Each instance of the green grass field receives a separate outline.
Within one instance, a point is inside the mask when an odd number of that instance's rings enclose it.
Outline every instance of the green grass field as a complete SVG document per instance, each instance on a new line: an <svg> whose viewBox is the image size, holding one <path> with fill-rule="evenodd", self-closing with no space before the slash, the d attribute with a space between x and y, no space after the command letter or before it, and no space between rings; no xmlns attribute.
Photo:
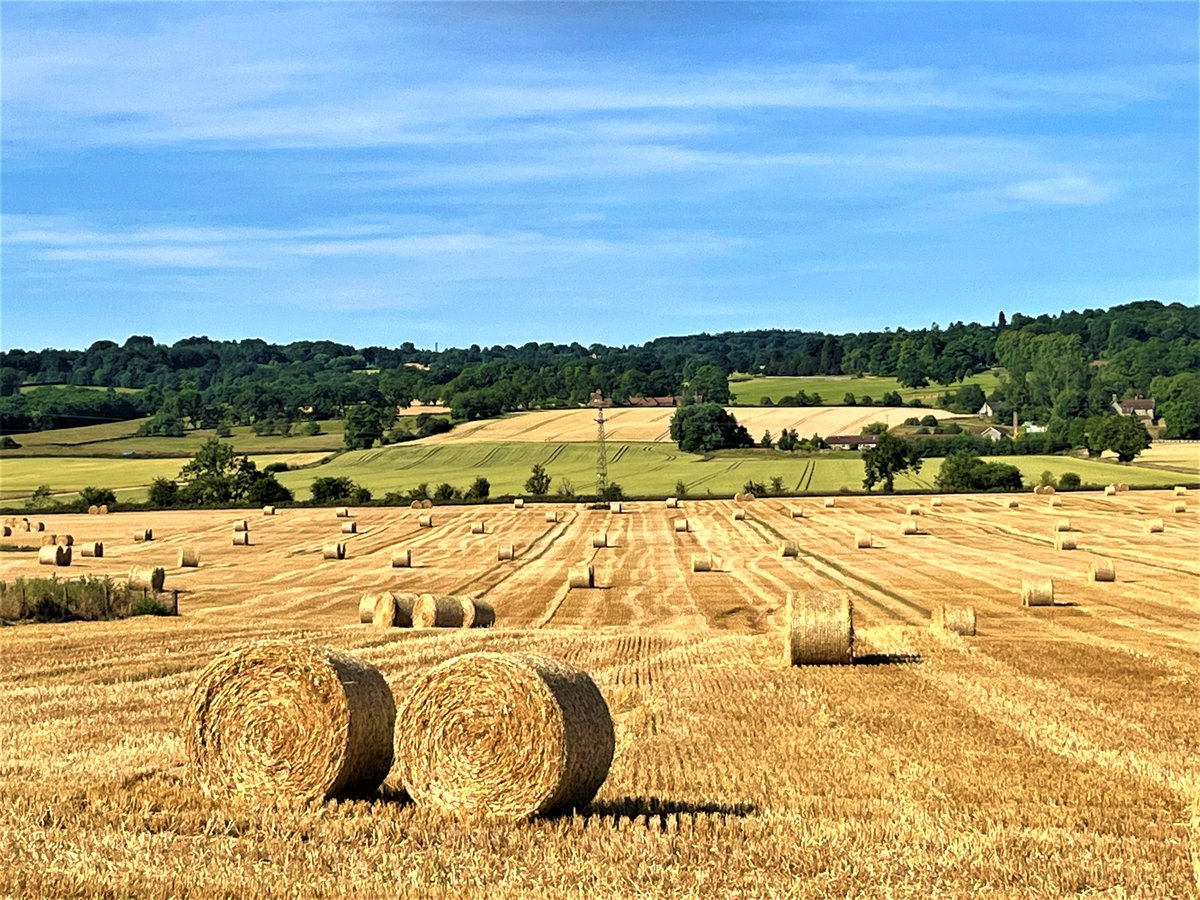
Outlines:
<svg viewBox="0 0 1200 900"><path fill-rule="evenodd" d="M146 419L136 419L128 421L13 435L14 440L21 445L19 449L0 451L0 459L27 456L87 457L98 456L118 456L130 452L143 455L184 457L192 455L202 443L215 435L215 429L190 430L182 437L135 437L136 431ZM311 436L257 436L249 426L234 426L231 437L223 439L232 444L238 454L285 454L335 451L344 447L343 420L320 420L322 434Z"/></svg>
<svg viewBox="0 0 1200 900"><path fill-rule="evenodd" d="M22 393L26 393L43 388L74 387L85 390L104 391L110 390L108 387L95 385L70 385L61 382L50 384L31 384L23 385L18 389ZM137 394L142 392L144 388L113 387L114 392L120 394Z"/></svg>
<svg viewBox="0 0 1200 900"><path fill-rule="evenodd" d="M856 397L871 396L877 403L886 392L897 391L906 402L917 398L934 407L941 395L948 390L954 391L963 384L976 383L987 395L999 384L998 376L991 371L970 377L961 383L948 386L934 385L918 389L901 387L895 378L868 375L856 378L851 376L757 376L735 375L730 377L730 388L736 405L760 405L764 396L776 402L783 396L795 394L802 390L809 394L819 394L826 405L840 405L846 393L853 393Z"/></svg>

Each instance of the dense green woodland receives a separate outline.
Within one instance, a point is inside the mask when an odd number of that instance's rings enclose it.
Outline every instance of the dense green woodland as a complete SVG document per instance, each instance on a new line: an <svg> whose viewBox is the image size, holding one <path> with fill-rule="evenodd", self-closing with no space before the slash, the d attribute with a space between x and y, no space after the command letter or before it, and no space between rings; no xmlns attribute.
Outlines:
<svg viewBox="0 0 1200 900"><path fill-rule="evenodd" d="M368 441L388 434L394 409L416 400L445 402L458 419L486 418L506 411L575 406L597 389L621 404L630 397L675 395L727 404L729 372L793 375L875 374L896 377L903 385L950 384L999 364L1008 374L992 399L1004 417L1014 411L1030 421L1067 423L1107 412L1111 396L1154 395L1168 424L1168 436L1200 438L1200 309L1145 300L1117 307L1030 317L1018 313L989 325L956 322L944 328L842 334L773 330L665 337L634 347L542 343L428 351L406 342L395 348L358 348L324 340L275 345L256 339L220 342L197 336L164 346L145 336L132 336L122 344L100 340L85 350L11 350L0 354L0 433L15 433L151 415L147 433L178 434L189 428L244 424L287 429L300 420L348 416L356 420L347 432ZM979 397L967 391L948 393L946 403L967 413ZM60 384L142 389L136 393L29 386ZM814 399L801 396L790 400L801 405Z"/></svg>

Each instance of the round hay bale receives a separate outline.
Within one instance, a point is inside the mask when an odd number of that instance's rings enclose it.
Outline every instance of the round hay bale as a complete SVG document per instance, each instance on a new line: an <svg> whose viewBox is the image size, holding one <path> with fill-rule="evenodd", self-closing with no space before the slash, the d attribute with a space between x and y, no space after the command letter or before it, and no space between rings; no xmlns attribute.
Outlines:
<svg viewBox="0 0 1200 900"><path fill-rule="evenodd" d="M98 509L98 514L103 515L108 514L109 510L107 504L101 504Z"/></svg>
<svg viewBox="0 0 1200 900"><path fill-rule="evenodd" d="M757 497L751 492L738 492L734 498L736 502L753 502Z"/></svg>
<svg viewBox="0 0 1200 900"><path fill-rule="evenodd" d="M551 523L558 523L558 511L549 511L544 514L544 518L546 522Z"/></svg>
<svg viewBox="0 0 1200 900"><path fill-rule="evenodd" d="M244 519L240 519L235 521L233 525L233 532L248 532L249 528L248 520Z"/></svg>
<svg viewBox="0 0 1200 900"><path fill-rule="evenodd" d="M69 534L56 535L55 542L60 545L69 547L74 545L73 536Z"/></svg>
<svg viewBox="0 0 1200 900"><path fill-rule="evenodd" d="M1016 498L1012 498L1006 501L1006 508L1014 509L1019 508L1020 504Z"/></svg>
<svg viewBox="0 0 1200 900"><path fill-rule="evenodd" d="M431 509L433 506L433 502L430 498L425 498L421 500L421 509Z"/></svg>
<svg viewBox="0 0 1200 900"><path fill-rule="evenodd" d="M826 497L823 501L824 508L836 508L836 498L830 497Z"/></svg>
<svg viewBox="0 0 1200 900"><path fill-rule="evenodd" d="M573 589L590 589L595 587L594 567L590 565L586 565L568 570L568 588Z"/></svg>
<svg viewBox="0 0 1200 900"><path fill-rule="evenodd" d="M104 544L101 542L85 542L80 545L80 554L83 557L98 558L103 558L104 554Z"/></svg>
<svg viewBox="0 0 1200 900"><path fill-rule="evenodd" d="M45 523L40 521L36 523L35 531L40 532L45 532Z"/></svg>
<svg viewBox="0 0 1200 900"><path fill-rule="evenodd" d="M209 798L236 795L248 800L269 802L283 795L312 800L366 795L378 788L390 770L394 756L395 703L390 687L376 668L346 653L284 641L262 641L233 649L216 658L201 672L188 703L185 728L189 771Z"/></svg>
<svg viewBox="0 0 1200 900"><path fill-rule="evenodd" d="M1115 495L1117 493L1117 489L1115 484L1110 484L1105 486L1104 490L1104 494L1107 496Z"/></svg>
<svg viewBox="0 0 1200 900"><path fill-rule="evenodd" d="M363 624L369 624L373 622L376 605L380 595L372 594L364 594L360 599L358 609L359 622Z"/></svg>
<svg viewBox="0 0 1200 900"><path fill-rule="evenodd" d="M865 532L856 532L854 536L854 545L855 549L869 549L873 548L873 535Z"/></svg>
<svg viewBox="0 0 1200 900"><path fill-rule="evenodd" d="M1044 485L1042 491L1043 495L1054 495L1056 490L1054 486L1050 485Z"/></svg>
<svg viewBox="0 0 1200 900"><path fill-rule="evenodd" d="M1186 502L1177 502L1172 505L1172 512L1176 514L1186 513Z"/></svg>
<svg viewBox="0 0 1200 900"><path fill-rule="evenodd" d="M184 547L180 549L178 567L198 567L200 564L200 552L198 548L194 547Z"/></svg>
<svg viewBox="0 0 1200 900"><path fill-rule="evenodd" d="M608 542L608 536L606 532L596 532L592 538L592 548L605 548L610 546Z"/></svg>
<svg viewBox="0 0 1200 900"><path fill-rule="evenodd" d="M1145 532L1149 534L1164 532L1165 528L1163 519L1158 518L1147 520L1144 525Z"/></svg>
<svg viewBox="0 0 1200 900"><path fill-rule="evenodd" d="M328 560L341 560L345 559L345 555L346 547L345 543L331 543L323 546L322 551L323 559Z"/></svg>
<svg viewBox="0 0 1200 900"><path fill-rule="evenodd" d="M930 507L935 508L942 507L944 500L940 497L933 497L930 501Z"/></svg>
<svg viewBox="0 0 1200 900"><path fill-rule="evenodd" d="M276 507L272 505L265 505L262 510L263 516L274 516L276 513Z"/></svg>
<svg viewBox="0 0 1200 900"><path fill-rule="evenodd" d="M467 596L462 596L458 598L463 610L463 628L489 628L495 623L495 615L494 608L487 601Z"/></svg>
<svg viewBox="0 0 1200 900"><path fill-rule="evenodd" d="M906 536L916 535L920 533L919 521L915 518L905 518L901 520L899 531L901 535Z"/></svg>
<svg viewBox="0 0 1200 900"><path fill-rule="evenodd" d="M1061 497L1054 496L1049 499L1049 506L1052 508L1060 508L1062 505L1062 501Z"/></svg>
<svg viewBox="0 0 1200 900"><path fill-rule="evenodd" d="M1174 496L1181 497L1185 497L1187 494L1187 488L1184 486L1175 486L1173 490Z"/></svg>
<svg viewBox="0 0 1200 900"><path fill-rule="evenodd" d="M335 507L335 517L342 518L350 517L351 514L349 508L345 507Z"/></svg>
<svg viewBox="0 0 1200 900"><path fill-rule="evenodd" d="M853 626L853 605L848 594L843 592L808 592L800 596L788 591L786 606L787 629L785 635L785 657L789 665L836 664L851 664L853 660L854 631Z"/></svg>
<svg viewBox="0 0 1200 900"><path fill-rule="evenodd" d="M616 745L611 713L594 681L585 672L544 657L521 654L475 653L454 658L431 669L415 684L401 706L402 729L397 732L397 755L401 780L413 801L458 816L512 821L587 806L607 777Z"/></svg>
<svg viewBox="0 0 1200 900"><path fill-rule="evenodd" d="M1036 495L1041 495L1043 492L1043 486L1040 484L1033 486L1033 493Z"/></svg>
<svg viewBox="0 0 1200 900"><path fill-rule="evenodd" d="M417 594L384 592L379 594L364 595L359 604L360 622L370 623L378 627L412 627L412 612L417 599Z"/></svg>
<svg viewBox="0 0 1200 900"><path fill-rule="evenodd" d="M746 511L743 509L735 509L731 516L731 521L742 521L746 519Z"/></svg>
<svg viewBox="0 0 1200 900"><path fill-rule="evenodd" d="M1065 534L1061 533L1055 535L1055 546L1058 551L1072 551L1077 549L1076 535L1067 533Z"/></svg>
<svg viewBox="0 0 1200 900"><path fill-rule="evenodd" d="M513 501L513 507L517 509L523 509L525 504L524 498L515 498Z"/></svg>
<svg viewBox="0 0 1200 900"><path fill-rule="evenodd" d="M497 555L498 561L510 561L516 558L515 544L502 544L498 546Z"/></svg>
<svg viewBox="0 0 1200 900"><path fill-rule="evenodd" d="M145 530L140 530L134 533L133 538L135 542L153 541L153 533L152 529L143 529Z"/></svg>
<svg viewBox="0 0 1200 900"><path fill-rule="evenodd" d="M57 545L57 535L52 533L46 533L41 536L39 543L41 547Z"/></svg>
<svg viewBox="0 0 1200 900"><path fill-rule="evenodd" d="M938 605L933 610L931 616L931 627L936 630L952 633L964 636L976 636L976 613L974 607L968 606L956 606Z"/></svg>
<svg viewBox="0 0 1200 900"><path fill-rule="evenodd" d="M2 528L2 535L5 537L11 536L13 532L12 530L12 526L8 525L4 525Z"/></svg>
<svg viewBox="0 0 1200 900"><path fill-rule="evenodd" d="M778 546L778 550L780 558L793 558L798 557L799 548L797 542L789 540L784 540Z"/></svg>
<svg viewBox="0 0 1200 900"><path fill-rule="evenodd" d="M421 509L422 507L421 501L418 499L413 499L409 505L411 509Z"/></svg>
<svg viewBox="0 0 1200 900"><path fill-rule="evenodd" d="M691 567L693 572L700 573L711 572L713 568L713 559L711 554L694 554L691 558Z"/></svg>
<svg viewBox="0 0 1200 900"><path fill-rule="evenodd" d="M1027 579L1022 581L1021 596L1022 606L1054 606L1054 587L1052 578L1044 579Z"/></svg>
<svg viewBox="0 0 1200 900"><path fill-rule="evenodd" d="M357 534L357 523L354 521L349 521L341 524L341 533L346 534Z"/></svg>
<svg viewBox="0 0 1200 900"><path fill-rule="evenodd" d="M411 549L395 550L391 556L391 567L396 568L412 568L412 556Z"/></svg>
<svg viewBox="0 0 1200 900"><path fill-rule="evenodd" d="M673 523L673 528L676 533L686 533L690 531L690 524L687 518L676 518Z"/></svg>
<svg viewBox="0 0 1200 900"><path fill-rule="evenodd" d="M431 514L423 514L418 516L418 526L425 528L433 528L433 518Z"/></svg>
<svg viewBox="0 0 1200 900"><path fill-rule="evenodd" d="M437 595L426 593L417 598L412 609L412 624L414 628L463 628L463 607L458 597L447 595Z"/></svg>
<svg viewBox="0 0 1200 900"><path fill-rule="evenodd" d="M790 517L793 519L799 519L804 517L804 512L802 507L796 506L798 507L791 507L789 511Z"/></svg>
<svg viewBox="0 0 1200 900"><path fill-rule="evenodd" d="M129 588L150 590L156 593L162 591L165 580L165 571L162 567L146 566L133 566L130 570L127 581Z"/></svg>
<svg viewBox="0 0 1200 900"><path fill-rule="evenodd" d="M1089 580L1093 582L1115 582L1116 577L1115 564L1110 560L1099 560L1091 563L1089 573Z"/></svg>
<svg viewBox="0 0 1200 900"><path fill-rule="evenodd" d="M71 561L71 548L52 543L41 547L38 553L38 562L40 565L63 566L69 566Z"/></svg>
<svg viewBox="0 0 1200 900"><path fill-rule="evenodd" d="M1129 491L1129 485L1126 483L1119 483L1115 486L1118 492L1125 492Z"/></svg>
<svg viewBox="0 0 1200 900"><path fill-rule="evenodd" d="M237 546L250 546L250 536L249 532L235 532L232 536L232 545Z"/></svg>
<svg viewBox="0 0 1200 900"><path fill-rule="evenodd" d="M470 534L486 534L486 523L477 521L478 522L472 522L470 526Z"/></svg>
<svg viewBox="0 0 1200 900"><path fill-rule="evenodd" d="M668 497L665 502L666 508L670 509L674 509L678 508L679 504L678 498L674 497Z"/></svg>
<svg viewBox="0 0 1200 900"><path fill-rule="evenodd" d="M921 516L921 509L919 505L912 504L905 506L905 516Z"/></svg>
<svg viewBox="0 0 1200 900"><path fill-rule="evenodd" d="M623 506L621 502L617 501L612 501L609 505L609 509L611 513L618 514L623 513Z"/></svg>
<svg viewBox="0 0 1200 900"><path fill-rule="evenodd" d="M99 514L99 506L94 504L89 506L87 513L90 515L95 515Z"/></svg>
<svg viewBox="0 0 1200 900"><path fill-rule="evenodd" d="M1062 518L1055 521L1053 528L1054 532L1071 532L1071 523L1069 518Z"/></svg>

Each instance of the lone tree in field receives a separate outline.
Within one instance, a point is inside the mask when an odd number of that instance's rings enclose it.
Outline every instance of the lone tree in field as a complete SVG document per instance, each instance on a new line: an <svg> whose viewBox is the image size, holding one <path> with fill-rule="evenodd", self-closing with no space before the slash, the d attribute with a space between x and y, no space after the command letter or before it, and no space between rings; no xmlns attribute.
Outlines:
<svg viewBox="0 0 1200 900"><path fill-rule="evenodd" d="M914 474L919 473L922 463L918 449L911 443L884 431L875 446L862 452L865 472L863 486L870 491L876 483L882 482L884 493L892 493L894 489L894 479L897 474L910 471Z"/></svg>
<svg viewBox="0 0 1200 900"><path fill-rule="evenodd" d="M534 496L538 497L543 496L549 492L552 480L550 475L548 475L542 465L539 463L533 465L530 476L525 483L525 490Z"/></svg>
<svg viewBox="0 0 1200 900"><path fill-rule="evenodd" d="M675 413L670 424L670 436L684 452L703 453L718 449L749 447L753 445L752 439L744 426L740 425L734 416L717 403L701 403L680 407Z"/></svg>

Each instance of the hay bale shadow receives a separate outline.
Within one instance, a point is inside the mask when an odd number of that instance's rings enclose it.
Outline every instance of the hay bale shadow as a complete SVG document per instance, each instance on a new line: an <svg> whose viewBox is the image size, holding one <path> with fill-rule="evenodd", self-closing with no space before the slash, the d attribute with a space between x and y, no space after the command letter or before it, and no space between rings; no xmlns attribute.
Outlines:
<svg viewBox="0 0 1200 900"><path fill-rule="evenodd" d="M920 664L923 660L921 655L916 653L907 654L901 653L869 653L859 656L855 656L853 662L855 666L909 665Z"/></svg>
<svg viewBox="0 0 1200 900"><path fill-rule="evenodd" d="M644 819L648 828L650 820L658 819L660 826L665 825L668 816L706 814L737 818L746 818L757 811L755 804L742 802L722 803L706 803L670 800L653 796L647 797L624 797L614 801L595 801L580 812L585 819L611 819L614 824L622 820L636 821Z"/></svg>

